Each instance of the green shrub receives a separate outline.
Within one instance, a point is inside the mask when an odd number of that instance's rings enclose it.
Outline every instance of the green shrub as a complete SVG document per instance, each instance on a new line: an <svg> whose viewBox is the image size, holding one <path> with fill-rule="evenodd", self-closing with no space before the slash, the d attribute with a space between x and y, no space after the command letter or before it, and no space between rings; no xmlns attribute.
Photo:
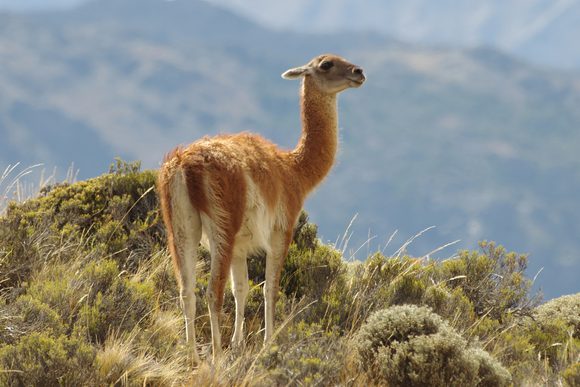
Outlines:
<svg viewBox="0 0 580 387"><path fill-rule="evenodd" d="M48 305L28 295L24 295L16 299L18 300L11 305L11 310L16 313L21 317L22 325L20 325L19 329L26 333L31 332L38 331L46 332L58 337L66 332L66 326L64 325L60 315Z"/></svg>
<svg viewBox="0 0 580 387"><path fill-rule="evenodd" d="M98 294L107 292L119 276L119 269L117 264L114 260L107 259L89 262L82 270L79 276L80 280L85 283L89 290L87 300L88 303L92 303Z"/></svg>
<svg viewBox="0 0 580 387"><path fill-rule="evenodd" d="M421 335L429 335L437 333L443 321L440 317L431 313L428 309L409 305L404 305L380 310L372 314L366 323L362 326L357 335L357 348L363 365L372 365L376 358L379 348L388 347L394 342L406 341L409 337Z"/></svg>
<svg viewBox="0 0 580 387"><path fill-rule="evenodd" d="M21 337L33 332L38 332L43 331L56 336L66 333L67 329L59 314L48 305L38 300L27 295L22 295L14 302L7 304L0 298L0 332L0 345L17 343Z"/></svg>
<svg viewBox="0 0 580 387"><path fill-rule="evenodd" d="M573 352L578 353L578 341L571 336L572 331L568 325L562 320L558 319L553 320L537 324L532 321L525 329L525 334L529 339L530 343L534 346L534 351L538 358L544 359L551 367L557 370L563 366L567 361L567 353L562 349L566 347Z"/></svg>
<svg viewBox="0 0 580 387"><path fill-rule="evenodd" d="M577 296L565 296L558 299L553 300L537 308L533 314L533 318L524 317L507 321L505 325L498 324L494 327L483 328L496 339L490 341L490 347L502 362L509 365L514 378L528 381L541 380L551 383L559 383L560 374L576 362L580 355L580 338L575 337L577 316L575 312L577 305Z"/></svg>
<svg viewBox="0 0 580 387"><path fill-rule="evenodd" d="M405 275L392 283L389 288L390 303L391 305L414 304L421 304L426 290L427 286L423 280L414 276L409 275Z"/></svg>
<svg viewBox="0 0 580 387"><path fill-rule="evenodd" d="M92 341L98 343L103 343L110 333L129 332L139 326L145 326L151 317L151 312L155 307L155 301L154 290L151 283L139 283L123 277L117 277L108 288L98 292L94 298L87 300L81 308L75 326L75 333L84 334Z"/></svg>
<svg viewBox="0 0 580 387"><path fill-rule="evenodd" d="M540 358L544 360L550 367L550 371L556 375L561 374L564 379L571 386L580 385L580 369L578 361L580 357L580 293L564 296L551 300L540 306L534 312L534 319L528 323L526 334L529 338Z"/></svg>
<svg viewBox="0 0 580 387"><path fill-rule="evenodd" d="M314 250L318 246L318 242L317 235L318 229L317 225L308 222L308 214L304 211L302 211L297 222L294 232L293 238L293 242L295 243L299 250Z"/></svg>
<svg viewBox="0 0 580 387"><path fill-rule="evenodd" d="M482 316L487 315L495 319L502 319L512 314L519 315L530 315L533 308L538 302L538 298L528 296L533 281L525 277L524 272L527 266L527 256L507 251L502 246L498 246L493 242L485 241L480 243L482 254L475 251L461 251L457 258L446 260L435 268L434 276L437 282L446 282L448 286L461 288L463 292L473 305L476 316Z"/></svg>
<svg viewBox="0 0 580 387"><path fill-rule="evenodd" d="M503 367L500 363L487 352L479 348L472 348L467 348L468 357L474 358L479 365L478 374L478 386L493 387L506 385L512 378L507 369Z"/></svg>
<svg viewBox="0 0 580 387"><path fill-rule="evenodd" d="M573 332L573 336L580 339L580 293L563 296L549 301L541 305L534 310L534 316L537 321L542 324L554 320L562 320L567 325L571 327Z"/></svg>
<svg viewBox="0 0 580 387"><path fill-rule="evenodd" d="M441 316L451 323L457 329L465 330L476 322L476 318L473 305L460 288L449 289L445 284L440 284L427 287L420 304L428 306L437 314Z"/></svg>
<svg viewBox="0 0 580 387"><path fill-rule="evenodd" d="M483 351L470 348L467 342L442 319L428 308L411 305L401 305L378 311L372 315L355 336L356 348L360 358L360 366L375 379L394 385L416 386L479 385L490 385L495 381L499 385L507 385L510 379L509 373L488 355L483 355Z"/></svg>
<svg viewBox="0 0 580 387"><path fill-rule="evenodd" d="M408 257L394 258L387 257L378 253L371 256L363 264L349 264L348 278L343 286L335 290L344 301L343 308L346 313L341 326L350 331L358 329L373 311L385 308L394 304L416 303L421 304L428 286L429 277L421 260Z"/></svg>
<svg viewBox="0 0 580 387"><path fill-rule="evenodd" d="M315 301L315 303L301 316L311 322L316 320L320 321L329 307L325 296L334 283L339 282L342 286L344 281L343 276L345 272L345 266L340 253L329 246L323 245L319 245L313 250L299 250L296 244L292 244L282 272L281 284L281 288L288 297L295 297L299 299L305 297L307 301Z"/></svg>
<svg viewBox="0 0 580 387"><path fill-rule="evenodd" d="M436 334L426 335L420 335L401 342L393 342L390 346L379 348L376 361L378 374L390 383L402 386L458 386L473 385L477 382L478 364L477 359L468 355L465 350L465 342L459 335L443 330Z"/></svg>
<svg viewBox="0 0 580 387"><path fill-rule="evenodd" d="M95 381L94 370L95 351L91 346L81 340L64 336L55 338L46 333L34 332L22 338L18 344L5 346L0 348L0 368L6 372L0 372L0 384L7 385L39 386L46 385L96 385Z"/></svg>
<svg viewBox="0 0 580 387"><path fill-rule="evenodd" d="M33 280L29 286L27 294L31 297L47 305L58 314L64 323L68 325L73 322L76 310L76 306L83 296L83 287L82 283L73 277L71 272L60 266L55 266L48 272Z"/></svg>
<svg viewBox="0 0 580 387"><path fill-rule="evenodd" d="M43 265L57 258L59 262L66 262L75 258L77 253L74 249L53 249L54 246L69 243L76 243L87 251L99 250L104 255L111 255L125 269L134 270L138 264L138 260L165 245L165 235L160 219L157 199L154 190L156 179L156 173L152 171L137 173L136 165L119 163L112 173L73 184L58 184L45 188L39 197L23 203L10 203L4 216L0 217L0 271L0 289L18 286L29 279L30 274ZM79 241L91 242L84 244Z"/></svg>

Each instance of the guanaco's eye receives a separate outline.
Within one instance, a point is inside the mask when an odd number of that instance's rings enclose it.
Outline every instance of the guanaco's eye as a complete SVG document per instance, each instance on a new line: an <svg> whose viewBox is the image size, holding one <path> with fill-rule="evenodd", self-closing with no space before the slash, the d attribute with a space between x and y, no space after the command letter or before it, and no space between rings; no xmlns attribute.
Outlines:
<svg viewBox="0 0 580 387"><path fill-rule="evenodd" d="M319 66L320 69L324 70L328 70L334 66L332 65L334 65L332 61L323 61Z"/></svg>

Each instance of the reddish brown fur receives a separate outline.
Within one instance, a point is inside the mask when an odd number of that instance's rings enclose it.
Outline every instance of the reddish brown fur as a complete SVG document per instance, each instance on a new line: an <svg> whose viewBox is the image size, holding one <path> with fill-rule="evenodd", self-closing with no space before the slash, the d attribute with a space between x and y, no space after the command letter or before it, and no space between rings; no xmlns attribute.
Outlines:
<svg viewBox="0 0 580 387"><path fill-rule="evenodd" d="M160 171L158 184L163 218L167 227L168 243L177 275L181 269L173 240L173 232L171 223L170 182L178 166L182 167L185 174L190 200L193 207L213 218L208 205L205 184L209 184L215 193L216 204L229 214L228 222L224 225L224 241L221 252L219 279L212 284L220 308L228 275L234 238L241 226L244 217L246 185L242 170L248 171L270 210L274 211L279 203L285 203L287 222L285 229L290 237L306 195L314 186L311 178L303 176L305 172L323 178L333 162L320 166L321 171L312 166L306 166L296 160L295 153L280 150L276 146L257 135L244 133L235 135L224 135L211 138L205 138L191 144L185 148L177 148L167 155ZM328 141L321 136L312 136L309 140L311 146L323 148ZM331 131L325 135L336 136L336 131Z"/></svg>

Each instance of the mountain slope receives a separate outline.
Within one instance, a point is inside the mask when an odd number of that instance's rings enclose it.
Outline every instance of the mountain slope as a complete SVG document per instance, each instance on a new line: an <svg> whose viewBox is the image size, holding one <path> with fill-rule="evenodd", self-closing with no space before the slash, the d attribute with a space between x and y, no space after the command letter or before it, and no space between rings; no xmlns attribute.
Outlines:
<svg viewBox="0 0 580 387"><path fill-rule="evenodd" d="M326 0L314 2L306 0L293 1L291 8L286 4L264 0L207 0L213 3L226 6L250 17L269 27L311 32L364 31L375 31L404 40L425 44L440 44L463 47L486 45L498 48L540 64L561 68L580 69L580 51L568 49L575 45L580 35L580 2L573 0L542 0L505 2L500 0L477 2L459 2L454 0L432 1L427 0L397 1L370 0L362 2L355 2L348 0Z"/></svg>
<svg viewBox="0 0 580 387"><path fill-rule="evenodd" d="M156 168L164 153L179 143L186 143L204 135L245 130L257 131L286 148L293 147L299 137L298 83L281 80L278 74L324 51L337 52L364 67L370 79L362 89L345 92L340 99L341 150L335 169L307 205L325 239L335 240L356 212L360 214L349 246L355 250L367 237L369 227L377 238L370 242L370 250L383 245L395 229L402 241L431 224L438 227L409 246L414 254L422 255L447 242L461 238L460 247L473 248L477 239L494 239L514 250L529 252L532 274L545 267L538 281L549 296L579 291L575 280L580 269L577 193L580 189L580 161L576 154L580 141L580 78L569 74L540 70L491 49L453 50L404 44L369 34L314 35L272 31L200 1L162 2L151 0L102 0L68 11L16 15L0 14L0 82L4 90L0 102L0 135L10 140L1 143L0 164L5 165L20 161L26 165L42 162L65 170L74 160L83 179L101 172L114 155L142 160L145 167Z"/></svg>
<svg viewBox="0 0 580 387"><path fill-rule="evenodd" d="M458 2L454 0L433 1L417 0L404 2L391 0L385 1L370 0L354 3L349 0L316 1L298 0L289 5L285 3L262 0L205 0L211 4L221 5L270 28L312 33L332 33L354 31L375 31L401 40L424 44L447 45L457 47L491 46L519 56L535 63L556 68L580 70L580 52L568 48L574 47L580 35L580 3L576 0L541 0L508 2L497 0L481 2ZM58 9L67 9L91 0L5 0L0 3L0 9L16 11ZM188 0L179 0L180 5L187 4Z"/></svg>

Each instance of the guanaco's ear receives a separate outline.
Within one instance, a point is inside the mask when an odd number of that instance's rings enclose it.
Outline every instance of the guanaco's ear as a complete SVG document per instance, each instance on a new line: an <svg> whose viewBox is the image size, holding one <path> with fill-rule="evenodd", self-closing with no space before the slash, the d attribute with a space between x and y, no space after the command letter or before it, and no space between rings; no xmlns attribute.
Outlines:
<svg viewBox="0 0 580 387"><path fill-rule="evenodd" d="M285 72L280 76L285 79L296 79L300 78L310 72L310 68L306 66L300 66L302 67L298 67L290 69Z"/></svg>

